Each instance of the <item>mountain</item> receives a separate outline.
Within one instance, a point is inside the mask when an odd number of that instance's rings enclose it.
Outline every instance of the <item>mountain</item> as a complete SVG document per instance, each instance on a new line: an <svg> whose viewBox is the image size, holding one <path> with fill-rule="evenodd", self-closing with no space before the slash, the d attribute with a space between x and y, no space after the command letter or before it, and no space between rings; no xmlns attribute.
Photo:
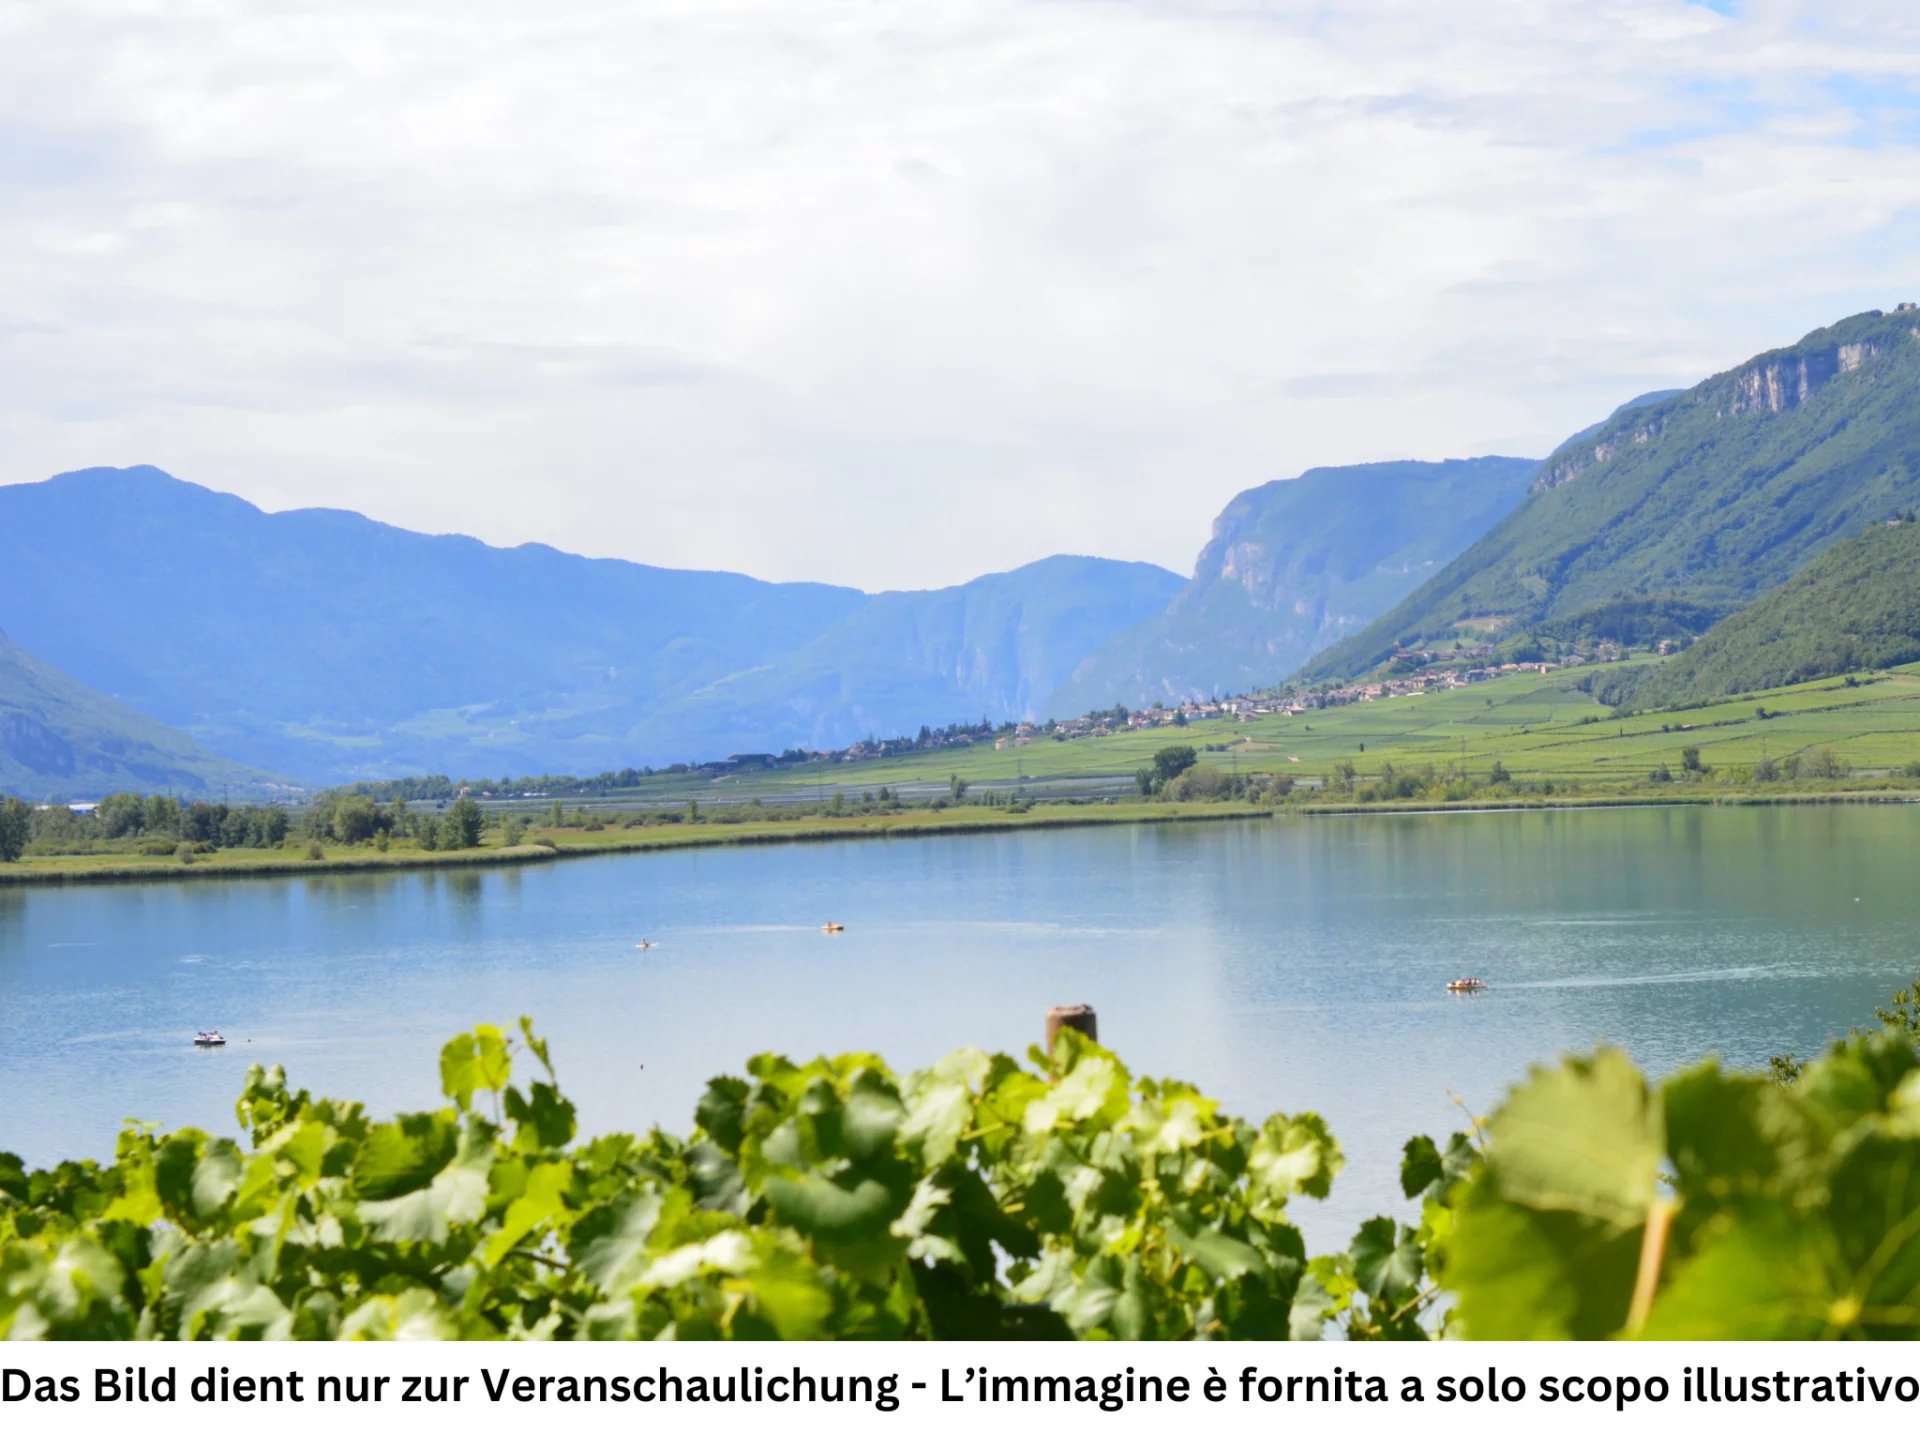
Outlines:
<svg viewBox="0 0 1920 1433"><path fill-rule="evenodd" d="M1521 502L1540 463L1524 458L1485 457L1441 462L1388 462L1313 470L1240 493L1223 510L1188 582L1165 608L1096 650L1045 704L1053 715L1073 714L1122 702L1131 706L1272 684L1330 643L1358 629L1411 591Z"/></svg>
<svg viewBox="0 0 1920 1433"><path fill-rule="evenodd" d="M870 595L848 588L583 558L535 544L503 550L462 536L426 536L332 509L267 514L247 502L145 468L88 470L0 489L0 615L18 638L77 678L239 760L321 782L442 769L477 775L599 770L809 744L833 745L951 720L1027 715L1032 693L1049 689L1098 643L1167 602L1180 579L1158 568L1088 559L1053 559L945 591Z"/></svg>
<svg viewBox="0 0 1920 1433"><path fill-rule="evenodd" d="M34 800L95 798L118 790L167 791L187 796L228 794L253 798L286 788L269 777L207 753L184 735L91 690L28 653L0 631L0 792Z"/></svg>
<svg viewBox="0 0 1920 1433"><path fill-rule="evenodd" d="M912 732L922 722L986 715L997 721L1050 714L1045 699L1114 631L1162 608L1182 587L1178 576L1154 565L1059 555L946 590L880 593L845 620L778 662L714 686L684 707L697 729L727 729L723 715L705 711L707 696L736 712L779 712L788 729L803 730L802 744L830 748L861 737ZM730 751L752 748L744 729Z"/></svg>
<svg viewBox="0 0 1920 1433"><path fill-rule="evenodd" d="M1313 680L1367 669L1396 649L1468 631L1481 636L1516 631L1545 619L1564 619L1624 597L1670 597L1720 617L1781 582L1820 549L1920 499L1920 311L1858 314L1660 401L1626 408L1598 428L1562 446L1544 463L1525 502L1390 612L1309 664L1301 675Z"/></svg>
<svg viewBox="0 0 1920 1433"><path fill-rule="evenodd" d="M1827 548L1785 583L1724 619L1678 656L1647 671L1636 688L1620 695L1643 710L1697 704L1737 694L1920 660L1920 524L1910 520L1877 525Z"/></svg>

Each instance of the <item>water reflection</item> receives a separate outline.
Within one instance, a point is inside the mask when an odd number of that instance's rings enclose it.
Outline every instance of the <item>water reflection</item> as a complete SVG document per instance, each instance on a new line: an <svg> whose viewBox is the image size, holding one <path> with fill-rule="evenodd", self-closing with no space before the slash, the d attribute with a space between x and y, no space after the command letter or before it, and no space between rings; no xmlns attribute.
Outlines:
<svg viewBox="0 0 1920 1433"><path fill-rule="evenodd" d="M1092 1000L1107 1036L1139 1072L1189 1077L1242 1112L1320 1108L1351 1153L1330 1221L1393 1203L1397 1146L1414 1131L1458 1126L1457 1098L1484 1111L1531 1061L1610 1039L1661 1069L1713 1052L1749 1065L1780 1049L1814 1050L1912 976L1911 808L1748 808L1346 818L700 851L524 867L0 892L0 1143L35 1159L108 1151L123 1115L225 1127L247 1061L283 1061L298 1082L391 1109L434 1100L438 1043L463 1024L535 1015L590 1129L663 1122L681 1128L704 1080L765 1048L797 1054L866 1047L911 1065L963 1044L1023 1051L1050 1003ZM226 1051L193 1051L187 1037L211 1024L235 1039ZM1493 983L1484 997L1450 997L1444 982L1465 973Z"/></svg>

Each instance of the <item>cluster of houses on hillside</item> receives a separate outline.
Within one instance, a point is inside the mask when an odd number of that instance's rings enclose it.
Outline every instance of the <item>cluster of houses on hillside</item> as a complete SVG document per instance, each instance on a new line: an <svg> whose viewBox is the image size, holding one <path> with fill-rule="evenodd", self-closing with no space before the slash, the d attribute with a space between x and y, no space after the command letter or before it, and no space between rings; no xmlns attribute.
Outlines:
<svg viewBox="0 0 1920 1433"><path fill-rule="evenodd" d="M754 754L738 755L691 769L721 775L810 761L854 763L906 755L935 748L966 748L991 739L995 751L1022 748L1039 741L1071 741L1158 728L1179 729L1195 723L1223 720L1249 722L1271 716L1295 716L1332 707L1461 688L1519 672L1547 673L1564 667L1584 664L1589 658L1570 654L1558 661L1501 662L1470 666L1453 665L1337 687L1259 692L1131 710L1123 706L1062 720L954 726L890 740L868 739L834 751L790 751L778 757ZM1406 653L1417 662L1483 659L1492 653L1490 648ZM1592 660L1612 660L1620 654L1602 643Z"/></svg>
<svg viewBox="0 0 1920 1433"><path fill-rule="evenodd" d="M1467 668L1455 668L1403 677L1387 678L1375 683L1347 685L1294 698L1285 708L1287 714L1318 708L1461 688L1519 672L1547 673L1566 667L1584 664L1586 658L1569 656L1557 661L1507 662Z"/></svg>

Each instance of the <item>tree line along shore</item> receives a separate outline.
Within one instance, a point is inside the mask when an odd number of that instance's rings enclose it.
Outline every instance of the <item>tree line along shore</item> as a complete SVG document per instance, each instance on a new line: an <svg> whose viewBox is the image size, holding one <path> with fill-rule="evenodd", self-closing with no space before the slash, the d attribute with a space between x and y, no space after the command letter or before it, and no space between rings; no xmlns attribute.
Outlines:
<svg viewBox="0 0 1920 1433"><path fill-rule="evenodd" d="M1901 668L1797 685L1683 710L1627 714L1603 706L1566 677L1528 672L1461 689L1250 722L1223 720L1082 740L745 775L691 785L683 777L615 789L579 783L568 799L504 798L485 783L429 778L335 788L296 806L181 800L169 794L124 792L79 805L0 798L0 885L475 866L621 851L1289 815L1674 803L1920 800L1920 670Z"/></svg>

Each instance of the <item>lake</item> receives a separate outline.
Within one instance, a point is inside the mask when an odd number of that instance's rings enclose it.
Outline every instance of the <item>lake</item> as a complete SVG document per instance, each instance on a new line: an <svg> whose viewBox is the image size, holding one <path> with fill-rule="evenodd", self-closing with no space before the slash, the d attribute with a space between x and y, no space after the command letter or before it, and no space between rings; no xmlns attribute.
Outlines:
<svg viewBox="0 0 1920 1433"><path fill-rule="evenodd" d="M1912 854L1920 808L1811 806L1336 817L683 851L489 869L0 891L0 1144L36 1162L109 1154L123 1116L233 1132L232 1105L248 1062L283 1063L296 1083L388 1111L438 1103L436 1051L447 1036L472 1024L533 1014L588 1131L659 1123L683 1131L703 1081L766 1049L794 1055L871 1048L905 1069L961 1044L1020 1051L1037 1039L1048 1004L1085 1001L1097 1006L1103 1038L1139 1073L1184 1077L1245 1115L1313 1108L1328 1116L1350 1159L1329 1206L1299 1213L1318 1244L1368 1213L1398 1208L1398 1147L1412 1133L1462 1127L1462 1107L1485 1113L1531 1062L1612 1041L1660 1072L1711 1054L1747 1066L1781 1050L1813 1052L1915 976L1920 890ZM1445 980L1468 973L1491 983L1483 996L1448 996ZM234 1043L208 1052L189 1045L200 1027L219 1026Z"/></svg>

